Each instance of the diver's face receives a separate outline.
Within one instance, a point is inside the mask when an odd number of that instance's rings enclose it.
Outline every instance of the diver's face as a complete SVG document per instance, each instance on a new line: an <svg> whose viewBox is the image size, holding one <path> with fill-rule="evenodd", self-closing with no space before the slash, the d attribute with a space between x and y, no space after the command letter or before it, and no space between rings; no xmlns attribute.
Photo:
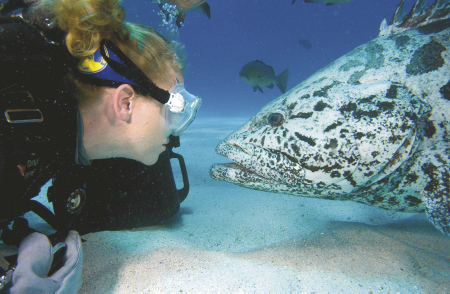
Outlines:
<svg viewBox="0 0 450 294"><path fill-rule="evenodd" d="M161 126L162 121L161 117L161 113L162 104L152 98L140 97L135 102L135 106L131 123L133 126L129 134L129 145L132 152L133 159L137 160L147 165L151 165L157 162L159 155L167 148L163 145L168 143L168 138L169 134L162 133L163 128Z"/></svg>
<svg viewBox="0 0 450 294"><path fill-rule="evenodd" d="M133 124L132 132L129 137L133 154L133 158L147 165L152 165L158 160L159 156L167 148L163 145L168 143L168 138L170 134L165 124L165 112L161 103L150 97L138 97L135 102L131 124ZM160 88L169 91L176 83L176 76L174 72L173 80L162 82L164 83L154 83Z"/></svg>

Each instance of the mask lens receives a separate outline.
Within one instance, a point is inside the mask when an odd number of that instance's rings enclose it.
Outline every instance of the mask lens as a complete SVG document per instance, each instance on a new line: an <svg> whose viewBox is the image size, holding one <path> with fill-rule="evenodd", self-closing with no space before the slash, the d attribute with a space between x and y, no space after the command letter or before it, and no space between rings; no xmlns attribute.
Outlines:
<svg viewBox="0 0 450 294"><path fill-rule="evenodd" d="M198 110L201 105L201 99L187 92L183 85L177 85L174 92L169 100L165 105L166 112L165 115L166 125L170 133L175 136L178 136L191 124L195 117Z"/></svg>

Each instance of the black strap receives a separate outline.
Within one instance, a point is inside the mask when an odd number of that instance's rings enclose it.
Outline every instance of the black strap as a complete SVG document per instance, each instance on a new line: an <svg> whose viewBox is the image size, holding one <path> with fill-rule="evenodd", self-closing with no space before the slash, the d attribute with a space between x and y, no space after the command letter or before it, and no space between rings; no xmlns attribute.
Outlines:
<svg viewBox="0 0 450 294"><path fill-rule="evenodd" d="M170 97L170 93L158 87L133 63L114 43L110 41L102 40L100 47L100 52L102 56L107 62L110 67L116 72L126 78L134 82L139 86L144 95L149 95L158 101L163 104L167 103ZM124 63L122 64L110 58L107 55L105 51L105 46L109 49L113 51L120 59Z"/></svg>

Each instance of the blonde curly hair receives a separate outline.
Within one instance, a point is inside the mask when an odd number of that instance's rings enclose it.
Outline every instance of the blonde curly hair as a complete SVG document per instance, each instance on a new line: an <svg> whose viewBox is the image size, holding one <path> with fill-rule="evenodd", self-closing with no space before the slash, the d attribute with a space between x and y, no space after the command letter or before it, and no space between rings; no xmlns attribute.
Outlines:
<svg viewBox="0 0 450 294"><path fill-rule="evenodd" d="M110 40L142 71L153 81L162 81L170 78L169 67L176 72L181 72L181 65L177 58L176 52L173 44L149 27L125 22L125 10L120 4L121 0L41 0L34 5L33 10L44 11L52 17L53 22L57 27L66 32L65 42L69 52L75 57L82 58L92 55L98 50L103 39ZM93 93L89 90L82 92Z"/></svg>

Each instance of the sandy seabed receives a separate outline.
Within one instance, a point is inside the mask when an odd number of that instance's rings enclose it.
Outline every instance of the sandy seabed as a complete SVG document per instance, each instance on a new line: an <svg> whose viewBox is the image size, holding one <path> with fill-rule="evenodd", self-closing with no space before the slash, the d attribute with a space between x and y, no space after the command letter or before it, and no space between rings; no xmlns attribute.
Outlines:
<svg viewBox="0 0 450 294"><path fill-rule="evenodd" d="M211 179L208 172L212 163L229 161L217 155L214 150L219 142L246 120L237 118L221 119L198 118L181 138L181 147L174 150L184 156L189 174L190 192L177 214L167 225L147 227L129 231L106 231L84 235L83 283L81 293L188 292L192 293L207 292L266 292L285 293L289 292L348 293L363 292L450 293L450 238L437 231L424 214L395 213L356 203L305 198L250 190ZM11 248L0 247L3 254Z"/></svg>

